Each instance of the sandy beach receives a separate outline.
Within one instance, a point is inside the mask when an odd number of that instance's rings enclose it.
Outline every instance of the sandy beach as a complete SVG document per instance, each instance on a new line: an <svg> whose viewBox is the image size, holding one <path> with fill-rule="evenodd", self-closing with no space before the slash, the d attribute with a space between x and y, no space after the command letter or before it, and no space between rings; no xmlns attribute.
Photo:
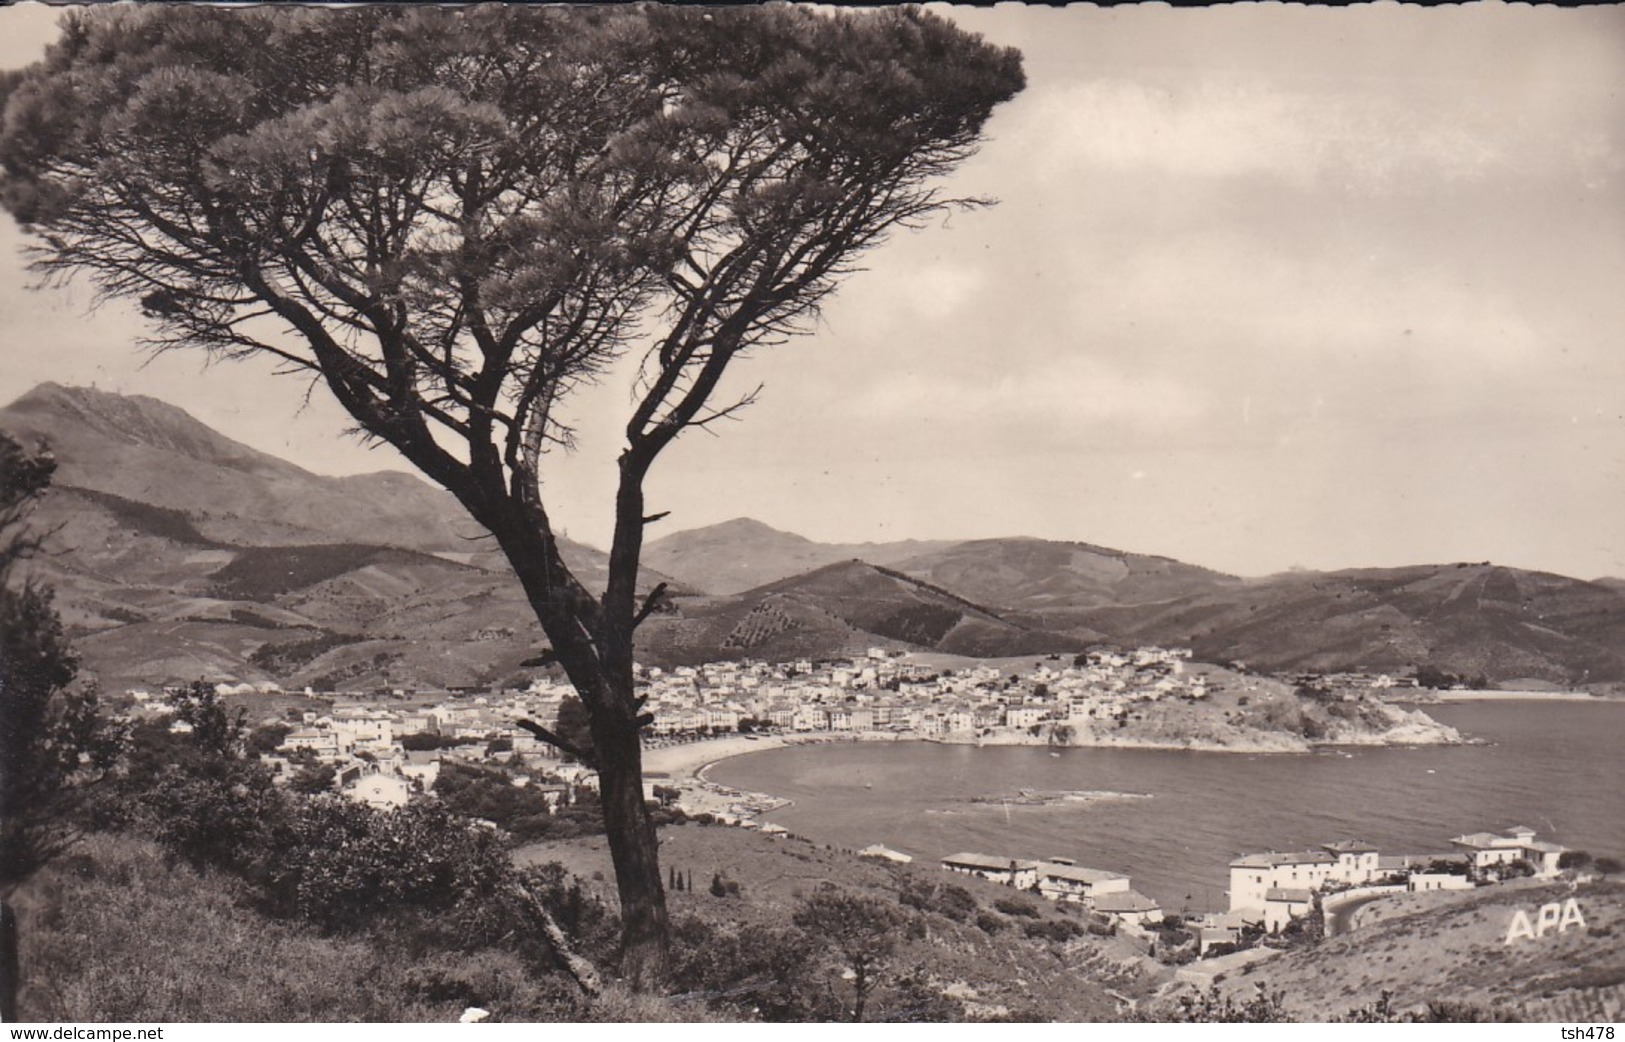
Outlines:
<svg viewBox="0 0 1625 1042"><path fill-rule="evenodd" d="M669 785L682 791L677 804L689 815L704 813L743 820L789 805L790 801L767 794L747 792L712 783L706 776L706 769L719 761L744 754L797 745L830 744L836 742L909 740L913 737L874 733L848 737L821 733L816 735L769 735L716 738L646 750L643 754L644 777L651 783Z"/></svg>
<svg viewBox="0 0 1625 1042"><path fill-rule="evenodd" d="M704 740L643 750L643 762L645 777L657 780L665 778L678 782L692 780L702 768L714 762L751 752L780 748L791 743L783 736L760 736L753 739L742 737L730 737Z"/></svg>

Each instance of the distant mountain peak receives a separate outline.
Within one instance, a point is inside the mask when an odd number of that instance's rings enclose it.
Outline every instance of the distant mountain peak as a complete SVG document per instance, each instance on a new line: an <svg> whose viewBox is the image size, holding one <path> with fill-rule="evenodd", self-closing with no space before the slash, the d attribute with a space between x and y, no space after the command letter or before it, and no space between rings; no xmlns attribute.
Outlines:
<svg viewBox="0 0 1625 1042"><path fill-rule="evenodd" d="M52 431L50 427L66 422L127 444L141 445L212 464L252 470L271 469L287 470L295 466L235 441L215 431L183 409L159 399L139 394L127 394L46 382L25 393L3 411L11 417L34 420L42 433L54 442L63 440L62 432Z"/></svg>

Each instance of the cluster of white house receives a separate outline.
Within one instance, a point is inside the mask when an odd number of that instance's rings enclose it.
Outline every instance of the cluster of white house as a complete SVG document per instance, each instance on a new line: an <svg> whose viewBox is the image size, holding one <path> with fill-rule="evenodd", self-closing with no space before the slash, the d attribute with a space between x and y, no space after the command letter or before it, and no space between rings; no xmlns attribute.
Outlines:
<svg viewBox="0 0 1625 1042"><path fill-rule="evenodd" d="M883 731L909 732L924 737L1106 718L1122 711L1125 704L1174 696L1206 698L1206 675L1186 673L1190 650L1146 647L1124 652L1095 651L1071 660L1041 660L1019 677L988 666L944 671L904 661L885 649L871 649L865 658L827 662L800 661L788 663L724 662L666 670L650 668L642 672L655 736L734 728L744 719L784 730L846 732Z"/></svg>
<svg viewBox="0 0 1625 1042"><path fill-rule="evenodd" d="M334 768L333 788L350 798L381 809L405 806L415 794L432 789L445 760L476 762L487 758L491 742L499 740L527 761L545 761L547 774L559 777L564 784L533 784L539 802L551 811L568 787L596 788L596 775L585 767L558 762L556 751L513 722L521 718L554 720L568 688L548 687L500 696L478 696L399 708L366 701L335 701L326 712L305 711L274 754L260 756L279 784L289 781L302 763L314 762ZM132 691L139 712L160 715L174 712L166 697ZM408 750L401 740L414 734L428 734L457 743L430 750ZM517 786L531 783L522 773L513 779ZM171 729L185 730L188 726L176 719Z"/></svg>
<svg viewBox="0 0 1625 1042"><path fill-rule="evenodd" d="M738 730L742 722L788 731L845 733L887 731L929 737L1002 728L1026 729L1116 715L1129 703L1175 696L1206 698L1206 676L1186 673L1189 650L1145 647L1128 652L1099 651L1069 659L1037 659L1029 672L1018 676L990 667L943 671L901 660L897 653L878 648L857 659L776 663L729 661L666 670L639 666L638 683L653 719L648 734L656 742L702 733ZM304 712L268 764L286 779L298 761L312 759L336 768L340 791L375 806L402 806L413 792L432 787L441 757L479 759L493 740L523 757L558 758L554 750L514 722L524 718L552 724L572 688L542 679L527 690L480 694L394 692L391 700L326 695L330 709ZM476 743L422 754L405 750L401 738L417 733ZM162 697L131 691L137 703L156 713L170 709ZM242 687L216 685L222 693L243 694Z"/></svg>
<svg viewBox="0 0 1625 1042"><path fill-rule="evenodd" d="M1558 874L1562 845L1537 840L1535 830L1519 825L1501 833L1477 832L1453 838L1453 852L1429 855L1382 856L1377 846L1348 840L1325 844L1320 849L1286 853L1272 852L1247 855L1230 863L1230 911L1259 922L1272 932L1311 911L1316 894L1388 882L1413 891L1462 888L1501 878L1515 861L1525 863L1536 877L1548 878Z"/></svg>
<svg viewBox="0 0 1625 1042"><path fill-rule="evenodd" d="M1319 897L1377 887L1382 891L1464 889L1503 878L1514 863L1524 863L1537 878L1557 876L1564 846L1535 839L1536 831L1519 825L1502 833L1474 832L1451 839L1455 851L1429 855L1383 856L1375 845L1351 840L1328 843L1315 850L1248 854L1230 863L1229 910L1195 919L1202 953L1215 944L1235 942L1244 928L1255 927L1274 934L1312 911ZM1160 921L1165 916L1157 901L1132 889L1127 875L1079 866L1070 859L1026 860L964 852L940 859L944 868L1022 890L1031 890L1053 901L1077 903L1120 924L1139 927Z"/></svg>
<svg viewBox="0 0 1625 1042"><path fill-rule="evenodd" d="M1138 926L1163 918L1159 902L1132 889L1129 876L1080 866L1070 859L1059 858L1037 861L1004 858L963 851L940 860L947 871L974 876L1022 890L1032 890L1053 901L1077 904L1125 925Z"/></svg>

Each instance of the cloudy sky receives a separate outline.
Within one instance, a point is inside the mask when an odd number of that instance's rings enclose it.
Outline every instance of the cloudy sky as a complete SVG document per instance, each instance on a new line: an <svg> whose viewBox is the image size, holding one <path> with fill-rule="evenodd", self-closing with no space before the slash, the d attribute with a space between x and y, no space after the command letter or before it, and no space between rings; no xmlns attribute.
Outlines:
<svg viewBox="0 0 1625 1042"><path fill-rule="evenodd" d="M1625 8L1416 8L1387 4L1337 10L1254 5L1206 9L965 9L951 14L968 28L1024 51L1030 87L992 120L987 146L948 185L957 194L997 196L1000 204L894 240L839 292L815 334L740 366L735 390L766 389L741 422L679 442L650 481L650 509L672 509L671 531L744 516L827 541L1032 535L1158 553L1237 573L1482 559L1580 576L1625 575ZM245 364L204 370L196 358L146 360L131 347L138 320L114 306L87 316L84 290L25 291L15 226L0 218L0 400L46 379L168 398L229 435L327 474L404 467L395 457L339 438L345 420L325 399L302 406L303 385ZM578 538L604 543L625 385L607 385L581 403L585 445L554 479L561 522ZM0 12L0 66L25 65L52 34L52 13L14 7Z"/></svg>

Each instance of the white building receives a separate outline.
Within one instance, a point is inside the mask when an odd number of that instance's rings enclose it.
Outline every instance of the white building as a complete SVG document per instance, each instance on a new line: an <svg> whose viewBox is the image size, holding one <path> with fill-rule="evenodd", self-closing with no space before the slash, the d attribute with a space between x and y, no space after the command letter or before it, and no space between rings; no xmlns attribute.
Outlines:
<svg viewBox="0 0 1625 1042"><path fill-rule="evenodd" d="M412 794L411 784L405 779L399 776L371 773L361 777L344 788L344 796L378 809L393 809L406 806Z"/></svg>
<svg viewBox="0 0 1625 1042"><path fill-rule="evenodd" d="M978 876L987 880L1020 889L1028 889L1037 883L1037 866L1035 862L965 852L952 855L941 860L943 867L952 872Z"/></svg>
<svg viewBox="0 0 1625 1042"><path fill-rule="evenodd" d="M1053 901L1088 904L1099 894L1124 892L1130 889L1129 877L1106 871L1055 862L1041 862L1037 869L1037 886L1041 895Z"/></svg>
<svg viewBox="0 0 1625 1042"><path fill-rule="evenodd" d="M1229 911L1248 910L1262 912L1265 906L1268 892L1273 889L1297 889L1320 890L1331 877L1339 859L1322 850L1290 853L1273 852L1248 855L1230 863Z"/></svg>
<svg viewBox="0 0 1625 1042"><path fill-rule="evenodd" d="M1294 888L1272 888L1266 892L1263 907L1263 925L1270 933L1277 933L1293 920L1308 915L1313 908L1314 892L1308 889Z"/></svg>
<svg viewBox="0 0 1625 1042"><path fill-rule="evenodd" d="M1370 844L1354 840L1346 840L1322 845L1322 849L1337 858L1337 862L1328 875L1330 879L1352 885L1364 884L1381 876L1378 848Z"/></svg>
<svg viewBox="0 0 1625 1042"><path fill-rule="evenodd" d="M1456 837L1450 841L1466 854L1475 873L1494 872L1498 867L1520 860L1529 862L1538 877L1551 877L1558 874L1558 861L1566 849L1560 845L1535 840L1536 831L1521 825L1506 830L1504 834L1481 832Z"/></svg>

